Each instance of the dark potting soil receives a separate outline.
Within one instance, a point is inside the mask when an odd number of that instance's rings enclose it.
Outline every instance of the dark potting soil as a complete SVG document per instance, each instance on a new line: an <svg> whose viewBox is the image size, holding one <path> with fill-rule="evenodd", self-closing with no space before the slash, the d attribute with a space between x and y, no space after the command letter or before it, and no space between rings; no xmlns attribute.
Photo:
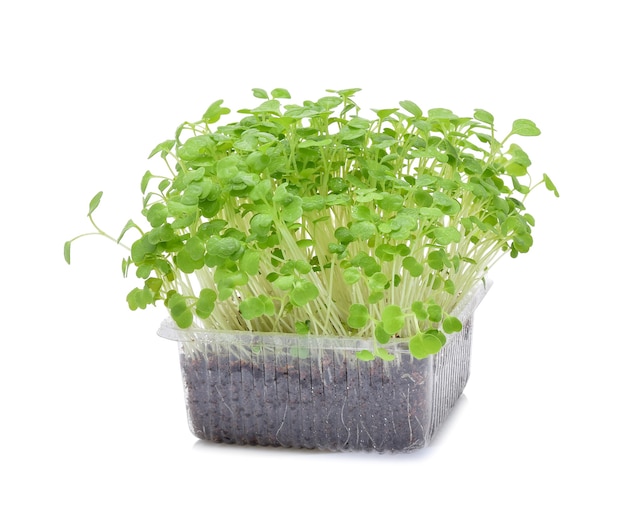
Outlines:
<svg viewBox="0 0 626 510"><path fill-rule="evenodd" d="M186 394L190 427L197 437L217 442L257 445L346 450L408 451L425 446L429 438L431 422L432 390L431 361L415 359L406 355L393 362L384 362L379 359L368 362L357 361L352 353L339 355L328 351L310 358L299 358L283 353L258 353L242 359L223 351L206 355L181 355L181 364Z"/></svg>

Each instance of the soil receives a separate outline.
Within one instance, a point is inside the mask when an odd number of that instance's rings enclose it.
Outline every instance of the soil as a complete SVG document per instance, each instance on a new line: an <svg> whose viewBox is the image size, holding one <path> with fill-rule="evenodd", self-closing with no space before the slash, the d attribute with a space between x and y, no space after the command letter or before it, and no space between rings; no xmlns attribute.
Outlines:
<svg viewBox="0 0 626 510"><path fill-rule="evenodd" d="M418 360L406 355L390 364L379 359L368 362L357 361L352 353L341 354L325 351L311 358L301 358L282 353L251 354L246 360L223 351L218 353L187 355L181 353L181 364L186 394L190 427L197 437L217 442L256 445L323 449L327 450L408 451L423 447L428 441L431 427L432 383L430 360Z"/></svg>

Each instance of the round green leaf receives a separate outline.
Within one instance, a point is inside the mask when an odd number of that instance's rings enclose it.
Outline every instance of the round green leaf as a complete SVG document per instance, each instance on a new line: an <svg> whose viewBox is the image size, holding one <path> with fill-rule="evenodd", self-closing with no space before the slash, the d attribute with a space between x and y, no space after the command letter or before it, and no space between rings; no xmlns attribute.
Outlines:
<svg viewBox="0 0 626 510"><path fill-rule="evenodd" d="M460 211L461 207L459 203L454 199L441 192L433 192L433 205L441 210L445 214L451 216L455 215ZM420 215L422 212L420 209Z"/></svg>
<svg viewBox="0 0 626 510"><path fill-rule="evenodd" d="M414 303L413 301L411 308L413 312L418 320L423 321L427 319L428 317L428 313L425 306L423 302L419 301L415 301Z"/></svg>
<svg viewBox="0 0 626 510"><path fill-rule="evenodd" d="M360 272L357 268L351 267L345 270L343 274L343 278L344 280L347 284L352 285L359 281L361 277L361 273Z"/></svg>
<svg viewBox="0 0 626 510"><path fill-rule="evenodd" d="M445 246L454 242L459 242L461 239L461 235L459 231L454 227L438 227L433 230L433 234L437 243Z"/></svg>
<svg viewBox="0 0 626 510"><path fill-rule="evenodd" d="M356 357L360 360L363 361L371 361L375 359L375 356L371 351L367 350L361 350L356 353Z"/></svg>
<svg viewBox="0 0 626 510"><path fill-rule="evenodd" d="M395 358L395 356L387 351L386 349L382 348L376 348L374 352L375 355L385 361L393 361Z"/></svg>
<svg viewBox="0 0 626 510"><path fill-rule="evenodd" d="M511 134L516 134L522 136L537 136L541 134L541 132L534 122L530 120L526 119L516 119L513 123Z"/></svg>
<svg viewBox="0 0 626 510"><path fill-rule="evenodd" d="M419 277L423 272L423 265L418 262L414 257L408 256L403 259L402 264L403 268L407 270L412 277Z"/></svg>
<svg viewBox="0 0 626 510"><path fill-rule="evenodd" d="M436 304L431 304L427 306L427 310L429 319L432 322L440 322L442 318L443 312L441 306L440 306Z"/></svg>
<svg viewBox="0 0 626 510"><path fill-rule="evenodd" d="M376 234L377 230L376 225L368 221L361 221L354 224L350 229L350 231L355 238L362 240L366 240L370 238Z"/></svg>
<svg viewBox="0 0 626 510"><path fill-rule="evenodd" d="M240 269L250 275L255 275L259 272L260 260L260 253L256 251L250 249L245 251L240 260Z"/></svg>
<svg viewBox="0 0 626 510"><path fill-rule="evenodd" d="M281 98L290 99L291 97L290 93L286 89L282 88L276 88L271 91L271 96L276 99Z"/></svg>
<svg viewBox="0 0 626 510"><path fill-rule="evenodd" d="M294 286L290 292L290 300L294 306L304 306L319 296L319 290L312 282L303 280L295 283Z"/></svg>
<svg viewBox="0 0 626 510"><path fill-rule="evenodd" d="M474 118L479 121L484 122L491 125L494 123L494 116L490 113L482 109L475 109Z"/></svg>
<svg viewBox="0 0 626 510"><path fill-rule="evenodd" d="M350 305L349 312L347 322L350 327L355 329L359 329L365 326L369 318L368 308L364 305L358 303Z"/></svg>
<svg viewBox="0 0 626 510"><path fill-rule="evenodd" d="M254 97L264 99L269 99L269 95L268 94L264 89L258 88L254 88L252 89Z"/></svg>
<svg viewBox="0 0 626 510"><path fill-rule="evenodd" d="M382 272L378 272L368 277L368 286L371 290L376 291L381 291L388 287L389 281L386 275Z"/></svg>
<svg viewBox="0 0 626 510"><path fill-rule="evenodd" d="M445 332L449 334L462 331L463 326L461 322L458 318L451 316L447 316L444 320L442 325Z"/></svg>
<svg viewBox="0 0 626 510"><path fill-rule="evenodd" d="M251 320L264 314L265 310L265 305L259 297L251 297L242 301L239 305L239 309L241 314L243 318L247 320Z"/></svg>
<svg viewBox="0 0 626 510"><path fill-rule="evenodd" d="M397 305L388 305L383 309L382 316L382 322L384 331L390 335L393 335L397 333L404 327L405 319L404 313L403 313L401 308Z"/></svg>
<svg viewBox="0 0 626 510"><path fill-rule="evenodd" d="M419 334L411 338L409 342L409 350L415 358L422 359L438 352L442 346L441 342L435 335L419 333Z"/></svg>
<svg viewBox="0 0 626 510"><path fill-rule="evenodd" d="M196 304L196 314L201 318L205 319L209 317L213 311L217 297L217 294L211 289L204 288L200 292L199 298Z"/></svg>
<svg viewBox="0 0 626 510"><path fill-rule="evenodd" d="M386 331L382 322L380 322L376 325L375 332L375 337L379 343L384 344L388 343L390 339L391 335Z"/></svg>
<svg viewBox="0 0 626 510"><path fill-rule="evenodd" d="M419 107L418 105L413 102L408 100L404 100L399 102L400 106L410 113L414 116L418 118L422 117L422 111Z"/></svg>

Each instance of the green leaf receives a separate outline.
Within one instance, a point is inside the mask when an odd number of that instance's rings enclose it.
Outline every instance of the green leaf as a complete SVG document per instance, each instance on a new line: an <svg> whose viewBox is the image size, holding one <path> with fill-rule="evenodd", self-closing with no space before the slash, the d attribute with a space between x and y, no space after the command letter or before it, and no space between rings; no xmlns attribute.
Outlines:
<svg viewBox="0 0 626 510"><path fill-rule="evenodd" d="M184 161L192 162L205 160L212 157L211 154L216 145L212 135L209 134L205 135L200 135L189 138L177 151L177 155Z"/></svg>
<svg viewBox="0 0 626 510"><path fill-rule="evenodd" d="M300 248L307 248L312 247L316 244L313 240L309 239L300 239L296 241L296 245Z"/></svg>
<svg viewBox="0 0 626 510"><path fill-rule="evenodd" d="M441 342L435 335L419 333L410 339L409 344L409 350L414 357L418 359L422 359L438 352L442 346Z"/></svg>
<svg viewBox="0 0 626 510"><path fill-rule="evenodd" d="M523 176L527 174L527 168L524 166L516 162L510 162L505 168L506 173L511 176L515 177L519 177Z"/></svg>
<svg viewBox="0 0 626 510"><path fill-rule="evenodd" d="M383 120L387 118L393 114L394 113L398 111L398 109L396 108L391 108L389 109L371 109L378 115L379 119Z"/></svg>
<svg viewBox="0 0 626 510"><path fill-rule="evenodd" d="M100 203L103 193L104 192L100 191L92 198L89 204L89 211L87 216L91 216L95 210L96 210Z"/></svg>
<svg viewBox="0 0 626 510"><path fill-rule="evenodd" d="M340 96L345 99L351 97L363 89L359 88L348 88L350 89L345 89L334 91L336 90L327 90L327 92L336 93Z"/></svg>
<svg viewBox="0 0 626 510"><path fill-rule="evenodd" d="M440 322L442 318L443 312L442 307L436 304L431 304L427 306L427 309L428 317L431 322Z"/></svg>
<svg viewBox="0 0 626 510"><path fill-rule="evenodd" d="M404 202L404 197L400 195L396 195L389 193L385 193L382 199L377 201L378 205L385 211L394 212L400 211L402 209Z"/></svg>
<svg viewBox="0 0 626 510"><path fill-rule="evenodd" d="M141 190L142 194L145 194L148 185L150 180L154 177L150 171L146 171L143 176L141 180Z"/></svg>
<svg viewBox="0 0 626 510"><path fill-rule="evenodd" d="M296 221L302 217L303 211L302 202L302 198L294 196L294 200L288 205L284 206L281 212L280 217L285 223L292 223Z"/></svg>
<svg viewBox="0 0 626 510"><path fill-rule="evenodd" d="M402 264L403 268L407 270L412 277L419 277L423 272L423 265L418 262L414 257L408 256L403 259Z"/></svg>
<svg viewBox="0 0 626 510"><path fill-rule="evenodd" d="M382 344L384 344L388 343L392 335L385 330L383 322L378 322L375 329L375 337L378 342Z"/></svg>
<svg viewBox="0 0 626 510"><path fill-rule="evenodd" d="M292 223L301 217L303 212L302 203L302 198L288 191L286 183L282 183L276 190L272 198L273 202L282 206L280 217L285 223Z"/></svg>
<svg viewBox="0 0 626 510"><path fill-rule="evenodd" d="M66 241L64 245L64 258L67 264L70 264L71 244L72 241Z"/></svg>
<svg viewBox="0 0 626 510"><path fill-rule="evenodd" d="M192 325L193 321L193 316L190 310L187 309L183 312L175 317L173 317L178 327L183 329L187 328Z"/></svg>
<svg viewBox="0 0 626 510"><path fill-rule="evenodd" d="M295 306L303 306L316 299L319 295L319 289L311 281L296 281L289 295L291 303Z"/></svg>
<svg viewBox="0 0 626 510"><path fill-rule="evenodd" d="M208 123L214 123L218 121L222 115L230 114L230 109L221 106L224 100L217 100L208 107L203 116L202 120Z"/></svg>
<svg viewBox="0 0 626 510"><path fill-rule="evenodd" d="M286 291L292 289L294 285L295 279L293 275L287 275L285 276L281 276L277 278L274 282L275 286L280 290Z"/></svg>
<svg viewBox="0 0 626 510"><path fill-rule="evenodd" d="M250 275L254 275L258 274L259 270L260 262L260 253L256 251L248 249L244 253L241 258L240 263L240 269Z"/></svg>
<svg viewBox="0 0 626 510"><path fill-rule="evenodd" d="M376 273L381 271L381 267L374 258L362 252L352 259L352 264L357 267L361 267L366 276L371 276Z"/></svg>
<svg viewBox="0 0 626 510"><path fill-rule="evenodd" d="M359 351L355 354L358 359L362 361L371 361L375 359L375 356L371 351L367 350L363 350Z"/></svg>
<svg viewBox="0 0 626 510"><path fill-rule="evenodd" d="M252 89L254 97L262 99L269 99L269 95L268 94L265 90L258 88L254 88Z"/></svg>
<svg viewBox="0 0 626 510"><path fill-rule="evenodd" d="M438 218L444 215L443 211L441 209L429 207L421 207L418 211L420 216L422 216L428 218Z"/></svg>
<svg viewBox="0 0 626 510"><path fill-rule="evenodd" d="M193 319L193 315L187 306L186 299L179 294L174 292L174 293L170 295L167 301L167 306L169 309L173 320L175 321L179 328L183 329L191 326Z"/></svg>
<svg viewBox="0 0 626 510"><path fill-rule="evenodd" d="M149 160L155 155L161 151L161 158L165 158L166 156L171 150L174 146L176 142L175 140L166 140L166 141L159 143L151 152L148 157Z"/></svg>
<svg viewBox="0 0 626 510"><path fill-rule="evenodd" d="M398 252L397 247L386 243L384 243L377 246L375 251L375 255L383 262L388 262L393 261L395 257Z"/></svg>
<svg viewBox="0 0 626 510"><path fill-rule="evenodd" d="M369 304L374 304L382 300L385 296L384 292L382 291L377 291L370 293L367 300Z"/></svg>
<svg viewBox="0 0 626 510"><path fill-rule="evenodd" d="M283 88L276 88L271 91L271 96L276 99L281 98L290 99L291 97L290 93L285 89Z"/></svg>
<svg viewBox="0 0 626 510"><path fill-rule="evenodd" d="M334 235L337 240L342 244L347 245L352 242L355 238L349 229L345 227L340 227L335 230Z"/></svg>
<svg viewBox="0 0 626 510"><path fill-rule="evenodd" d="M135 288L129 292L126 297L126 300L130 310L134 311L138 309L138 308L145 309L146 305L144 299L141 297L142 293L142 289Z"/></svg>
<svg viewBox="0 0 626 510"><path fill-rule="evenodd" d="M302 322L300 321L296 322L295 326L295 330L297 334L304 335L306 335L310 333L310 321L307 320L306 322Z"/></svg>
<svg viewBox="0 0 626 510"><path fill-rule="evenodd" d="M321 106L325 111L329 111L335 108L344 102L339 97L331 96L326 96L318 99L317 104Z"/></svg>
<svg viewBox="0 0 626 510"><path fill-rule="evenodd" d="M318 147L326 146L331 144L333 139L329 138L324 138L319 140L309 139L305 140L298 145L299 148Z"/></svg>
<svg viewBox="0 0 626 510"><path fill-rule="evenodd" d="M451 316L447 316L444 320L442 324L443 330L449 334L462 331L463 327L461 322L458 318Z"/></svg>
<svg viewBox="0 0 626 510"><path fill-rule="evenodd" d="M260 105L252 110L252 113L261 114L269 114L280 115L280 101L273 99L271 99L264 102Z"/></svg>
<svg viewBox="0 0 626 510"><path fill-rule="evenodd" d="M203 258L197 259L192 256L190 250L185 247L177 253L174 259L176 265L182 272L187 274L191 274L200 269L204 266L204 262Z"/></svg>
<svg viewBox="0 0 626 510"><path fill-rule="evenodd" d="M205 253L205 249L203 241L199 237L195 236L190 238L184 246L184 250L188 252L190 257L194 260L202 260Z"/></svg>
<svg viewBox="0 0 626 510"><path fill-rule="evenodd" d="M426 307L424 303L420 301L416 301L412 303L411 308L416 318L421 321L424 321L428 319L428 313Z"/></svg>
<svg viewBox="0 0 626 510"><path fill-rule="evenodd" d="M368 285L371 290L376 291L381 291L388 287L389 281L386 275L382 272L378 272L368 277Z"/></svg>
<svg viewBox="0 0 626 510"><path fill-rule="evenodd" d="M533 239L531 235L527 233L524 233L513 236L513 245L516 250L521 253L527 253L533 245Z"/></svg>
<svg viewBox="0 0 626 510"><path fill-rule="evenodd" d="M249 320L262 316L265 312L265 303L258 297L251 297L246 299L245 299L240 303L239 308L241 314L244 319Z"/></svg>
<svg viewBox="0 0 626 510"><path fill-rule="evenodd" d="M432 196L433 196L433 204L438 208L445 214L451 216L456 215L460 211L461 207L459 203L456 200L441 192L434 192Z"/></svg>
<svg viewBox="0 0 626 510"><path fill-rule="evenodd" d="M312 270L312 266L307 262L304 260L296 260L295 263L295 270L301 274L307 274Z"/></svg>
<svg viewBox="0 0 626 510"><path fill-rule="evenodd" d="M272 216L264 213L260 213L252 217L250 221L250 231L254 236L262 238L268 236L271 230L273 222Z"/></svg>
<svg viewBox="0 0 626 510"><path fill-rule="evenodd" d="M131 246L131 257L134 264L138 265L143 262L147 255L154 253L156 246L152 243L151 243L148 235L144 235L139 239L134 242Z"/></svg>
<svg viewBox="0 0 626 510"><path fill-rule="evenodd" d="M482 109L475 109L474 117L475 119L490 125L493 125L494 121L494 116L490 113Z"/></svg>
<svg viewBox="0 0 626 510"><path fill-rule="evenodd" d="M437 271L443 270L444 267L451 265L445 252L442 249L429 252L427 258L427 262L429 266L433 269Z"/></svg>
<svg viewBox="0 0 626 510"><path fill-rule="evenodd" d="M205 319L209 317L214 309L215 306L215 302L217 298L217 294L211 289L204 288L200 292L198 301L196 303L196 314L201 318Z"/></svg>
<svg viewBox="0 0 626 510"><path fill-rule="evenodd" d="M548 176L548 175L544 173L543 176L543 180L546 187L549 191L552 191L557 198L561 196L560 195L556 187L552 181Z"/></svg>
<svg viewBox="0 0 626 510"><path fill-rule="evenodd" d="M273 300L268 296L266 295L261 295L257 297L260 299L260 300L264 307L264 315L271 316L275 314L275 308Z"/></svg>
<svg viewBox="0 0 626 510"><path fill-rule="evenodd" d="M385 349L380 347L375 349L374 354L378 357L385 361L393 361L396 357Z"/></svg>
<svg viewBox="0 0 626 510"><path fill-rule="evenodd" d="M408 100L404 100L399 102L400 106L413 115L418 118L422 117L423 112L422 111L419 107L418 105L413 102Z"/></svg>
<svg viewBox="0 0 626 510"><path fill-rule="evenodd" d="M349 285L353 285L359 281L361 277L361 273L357 268L353 267L349 267L344 271L343 276L344 281Z"/></svg>
<svg viewBox="0 0 626 510"><path fill-rule="evenodd" d="M232 155L234 156L227 156L219 160L216 166L218 180L219 179L222 181L228 182L236 176L239 171L238 165L240 161L240 157Z"/></svg>
<svg viewBox="0 0 626 510"><path fill-rule="evenodd" d="M450 110L443 108L433 108L428 111L428 116L429 120L454 120L459 118Z"/></svg>
<svg viewBox="0 0 626 510"><path fill-rule="evenodd" d="M405 317L403 313L401 308L397 305L387 305L383 310L381 318L382 318L383 327L386 332L391 335L398 333L404 326L405 321Z"/></svg>
<svg viewBox="0 0 626 510"><path fill-rule="evenodd" d="M368 221L359 221L351 226L350 229L351 234L356 238L362 240L366 240L376 235L377 231L376 225Z"/></svg>
<svg viewBox="0 0 626 510"><path fill-rule="evenodd" d="M147 218L150 225L154 228L158 227L164 224L167 219L169 212L167 208L163 203L157 202L152 205L145 213L146 218Z"/></svg>
<svg viewBox="0 0 626 510"><path fill-rule="evenodd" d="M433 234L437 242L442 245L448 245L452 243L458 243L461 239L461 235L459 231L454 227L438 227L433 230Z"/></svg>
<svg viewBox="0 0 626 510"><path fill-rule="evenodd" d="M347 322L350 327L355 329L359 329L363 327L367 324L369 317L368 310L366 306L361 304L355 303L350 306L349 311Z"/></svg>
<svg viewBox="0 0 626 510"><path fill-rule="evenodd" d="M444 286L444 291L451 295L455 295L456 289L454 282L449 279L445 281Z"/></svg>
<svg viewBox="0 0 626 510"><path fill-rule="evenodd" d="M509 136L514 134L522 136L537 136L541 134L540 130L533 121L526 119L518 119L513 122L512 130Z"/></svg>
<svg viewBox="0 0 626 510"><path fill-rule="evenodd" d="M140 228L131 220L129 220L126 224L124 228L123 228L116 241L119 244L126 232L132 228L134 228L138 230L141 234L143 234Z"/></svg>

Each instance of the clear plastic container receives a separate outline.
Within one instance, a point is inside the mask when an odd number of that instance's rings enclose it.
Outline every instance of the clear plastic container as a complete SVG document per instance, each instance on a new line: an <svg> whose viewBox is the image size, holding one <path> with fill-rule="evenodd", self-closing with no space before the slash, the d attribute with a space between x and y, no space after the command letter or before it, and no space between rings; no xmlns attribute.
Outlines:
<svg viewBox="0 0 626 510"><path fill-rule="evenodd" d="M360 350L373 347L372 341L347 338L193 329L180 330L169 320L164 321L157 333L162 337L178 341L189 425L192 432L199 438L217 442L346 451L408 452L427 445L463 391L469 376L473 313L490 286L481 284L453 311L463 324L463 330L450 336L441 352L421 360L413 358L404 343L393 344L388 350L396 356L394 361L359 361L354 354Z"/></svg>

